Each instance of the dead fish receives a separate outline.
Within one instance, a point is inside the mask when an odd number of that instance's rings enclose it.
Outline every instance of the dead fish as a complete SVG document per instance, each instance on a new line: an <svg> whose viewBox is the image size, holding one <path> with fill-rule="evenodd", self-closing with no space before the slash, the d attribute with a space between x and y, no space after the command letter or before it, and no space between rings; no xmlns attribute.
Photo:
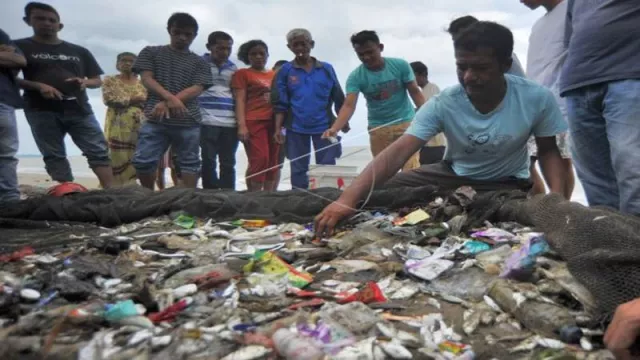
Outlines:
<svg viewBox="0 0 640 360"><path fill-rule="evenodd" d="M596 330L584 328L581 328L581 330L584 336L594 337L595 336L602 336L604 335L604 331L600 330Z"/></svg>
<svg viewBox="0 0 640 360"><path fill-rule="evenodd" d="M418 347L421 343L420 339L416 336L412 334L402 330L398 330L391 326L387 326L387 325L383 323L379 323L375 325L380 332L380 333L389 338L393 339L401 344L410 346L414 347Z"/></svg>
<svg viewBox="0 0 640 360"><path fill-rule="evenodd" d="M521 352L530 351L534 349L538 346L537 340L537 336L533 336L523 341L514 347L510 349L509 350L510 353L516 353Z"/></svg>
<svg viewBox="0 0 640 360"><path fill-rule="evenodd" d="M593 350L593 346L589 339L586 337L582 337L580 340L580 344L582 349L586 351L591 351Z"/></svg>
<svg viewBox="0 0 640 360"><path fill-rule="evenodd" d="M414 296L415 294L419 292L419 289L417 285L413 284L407 284L402 287L395 292L390 298L393 300L407 300Z"/></svg>
<svg viewBox="0 0 640 360"><path fill-rule="evenodd" d="M475 332L481 321L481 311L467 310L463 316L465 319L463 323L463 330L465 334L470 335Z"/></svg>
<svg viewBox="0 0 640 360"><path fill-rule="evenodd" d="M501 313L503 314L500 314L496 317L495 322L499 324L508 321L510 317L510 314L506 313Z"/></svg>
<svg viewBox="0 0 640 360"><path fill-rule="evenodd" d="M516 303L516 308L518 308L524 303L527 301L527 297L521 293L518 292L514 292L512 296L514 300Z"/></svg>
<svg viewBox="0 0 640 360"><path fill-rule="evenodd" d="M490 325L494 322L495 318L494 314L493 313L488 311L483 311L481 317L481 324L486 326L488 325Z"/></svg>
<svg viewBox="0 0 640 360"><path fill-rule="evenodd" d="M566 346L566 344L558 340L547 338L543 338L538 336L536 339L537 344L543 347L553 349L564 349Z"/></svg>
<svg viewBox="0 0 640 360"><path fill-rule="evenodd" d="M440 310L441 309L441 305L440 302L433 298L428 298L427 300L427 304L436 308Z"/></svg>
<svg viewBox="0 0 640 360"><path fill-rule="evenodd" d="M485 302L485 303L495 311L500 313L504 312L502 310L492 298L486 295L485 294L483 298Z"/></svg>
<svg viewBox="0 0 640 360"><path fill-rule="evenodd" d="M413 359L412 353L398 342L392 340L388 342L384 341L378 341L377 344L387 355L394 359Z"/></svg>
<svg viewBox="0 0 640 360"><path fill-rule="evenodd" d="M365 360L376 359L374 356L374 345L375 337L371 337L363 340L351 346L349 346L343 349L336 355L332 358L335 360L349 360L360 359Z"/></svg>
<svg viewBox="0 0 640 360"><path fill-rule="evenodd" d="M272 350L260 345L251 345L243 348L239 350L229 354L220 360L252 360L261 358L268 354L272 353Z"/></svg>
<svg viewBox="0 0 640 360"><path fill-rule="evenodd" d="M477 260L475 259L467 259L462 263L461 268L463 270L465 270L474 266L477 262Z"/></svg>

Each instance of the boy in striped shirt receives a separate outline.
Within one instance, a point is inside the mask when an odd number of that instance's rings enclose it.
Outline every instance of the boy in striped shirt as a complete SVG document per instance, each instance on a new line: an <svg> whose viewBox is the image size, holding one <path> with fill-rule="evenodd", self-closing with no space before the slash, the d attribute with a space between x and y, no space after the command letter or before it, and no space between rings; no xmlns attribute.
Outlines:
<svg viewBox="0 0 640 360"><path fill-rule="evenodd" d="M213 78L213 86L203 92L198 99L202 115L200 144L201 148L202 168L202 184L204 189L226 189L235 190L236 179L235 170L236 161L235 156L239 143L238 139L234 100L231 88L231 79L237 68L235 64L229 60L233 44L233 39L228 33L217 31L210 34L208 38L207 49L211 52L204 55L203 59L209 64ZM220 172L218 176L217 166L219 161Z"/></svg>

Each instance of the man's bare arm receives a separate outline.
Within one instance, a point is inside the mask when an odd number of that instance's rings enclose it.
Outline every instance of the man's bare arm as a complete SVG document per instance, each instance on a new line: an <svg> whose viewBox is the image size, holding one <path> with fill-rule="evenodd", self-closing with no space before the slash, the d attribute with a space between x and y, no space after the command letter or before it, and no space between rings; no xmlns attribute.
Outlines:
<svg viewBox="0 0 640 360"><path fill-rule="evenodd" d="M22 68L27 66L26 58L22 55L14 51L0 51L0 66L10 68Z"/></svg>
<svg viewBox="0 0 640 360"><path fill-rule="evenodd" d="M564 194L566 175L564 170L565 168L556 142L556 138L553 136L551 137L536 137L535 139L538 150L538 156L543 176L550 189L551 192L555 193Z"/></svg>
<svg viewBox="0 0 640 360"><path fill-rule="evenodd" d="M141 80L144 86L151 92L159 96L164 100L168 101L175 97L175 96L165 89L155 80L154 75L152 71L143 71L141 75Z"/></svg>
<svg viewBox="0 0 640 360"><path fill-rule="evenodd" d="M201 85L195 85L183 90L174 96L176 97L184 103L196 98L200 95L201 95L205 88Z"/></svg>
<svg viewBox="0 0 640 360"><path fill-rule="evenodd" d="M420 108L426 101L426 100L423 93L419 86L418 86L416 80L411 82L407 84L407 89L416 107L416 108Z"/></svg>

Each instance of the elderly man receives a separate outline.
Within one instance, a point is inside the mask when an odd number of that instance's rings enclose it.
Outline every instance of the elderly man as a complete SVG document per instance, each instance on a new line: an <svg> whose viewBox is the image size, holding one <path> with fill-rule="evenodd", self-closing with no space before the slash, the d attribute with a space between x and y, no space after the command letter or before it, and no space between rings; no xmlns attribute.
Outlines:
<svg viewBox="0 0 640 360"><path fill-rule="evenodd" d="M307 174L309 167L311 146L312 142L315 153L316 164L329 165L336 165L336 159L340 156L341 148L339 143L333 144L330 140L322 138L322 134L333 125L335 117L331 109L338 113L344 101L344 95L333 67L328 63L320 61L310 55L315 44L309 31L304 29L293 29L287 35L287 46L295 55L294 60L284 64L279 70L275 78L272 88L272 100L276 114L276 142L284 144L283 131L283 125L286 129L286 151L291 163L291 182L293 188L309 188L309 182Z"/></svg>

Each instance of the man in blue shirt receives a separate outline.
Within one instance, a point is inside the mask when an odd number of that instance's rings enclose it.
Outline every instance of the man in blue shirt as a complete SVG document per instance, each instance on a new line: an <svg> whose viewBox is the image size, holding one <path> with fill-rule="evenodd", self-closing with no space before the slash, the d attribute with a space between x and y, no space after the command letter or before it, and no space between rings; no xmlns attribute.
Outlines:
<svg viewBox="0 0 640 360"><path fill-rule="evenodd" d="M26 60L20 51L15 47L6 33L0 29L0 203L5 203L19 200L20 194L18 189L17 172L17 167L18 161L15 157L18 150L19 143L15 112L15 108L21 108L22 103L16 78L16 75L20 68L26 66Z"/></svg>
<svg viewBox="0 0 640 360"><path fill-rule="evenodd" d="M640 215L640 36L640 1L616 0L575 1L568 0L565 39L568 49L560 80L560 95L566 98L567 113L575 168L590 205L605 205L630 214Z"/></svg>
<svg viewBox="0 0 640 360"><path fill-rule="evenodd" d="M210 65L213 78L213 86L205 90L198 98L202 116L202 123L200 139L202 166L202 186L206 189L224 189L235 190L236 180L235 168L236 160L236 152L239 145L233 93L231 87L231 79L237 68L235 64L229 60L233 44L233 38L225 32L215 31L208 36L207 49L211 52L202 56ZM219 177L217 169L218 159L220 166Z"/></svg>
<svg viewBox="0 0 640 360"><path fill-rule="evenodd" d="M527 190L532 186L529 177L529 158L526 143L531 135L535 136L539 151L540 165L546 172L552 192L563 194L565 177L560 154L554 136L566 130L566 125L551 90L522 78L505 74L512 64L513 36L508 28L492 22L480 21L468 27L455 38L454 45L459 85L448 88L421 108L407 133L378 155L341 195L339 199L327 207L316 219L316 235L321 236L332 232L337 222L353 214L357 205L371 189L374 184L389 187L435 185L444 190L469 185L480 191L515 189ZM443 163L425 165L412 171L396 174L406 160L422 147L428 140L440 132L444 133L449 142Z"/></svg>
<svg viewBox="0 0 640 360"><path fill-rule="evenodd" d="M286 129L286 151L291 163L291 182L293 188L308 188L309 182L307 174L309 167L311 147L312 142L315 152L316 164L329 165L334 165L341 154L341 145L322 138L322 134L331 127L335 118L331 110L332 104L337 114L344 103L344 95L332 66L328 63L320 61L309 55L315 44L309 31L305 29L293 29L287 35L288 48L294 53L296 59L283 65L277 73L272 88L272 95L271 99L276 113L276 141L284 145L283 125Z"/></svg>

